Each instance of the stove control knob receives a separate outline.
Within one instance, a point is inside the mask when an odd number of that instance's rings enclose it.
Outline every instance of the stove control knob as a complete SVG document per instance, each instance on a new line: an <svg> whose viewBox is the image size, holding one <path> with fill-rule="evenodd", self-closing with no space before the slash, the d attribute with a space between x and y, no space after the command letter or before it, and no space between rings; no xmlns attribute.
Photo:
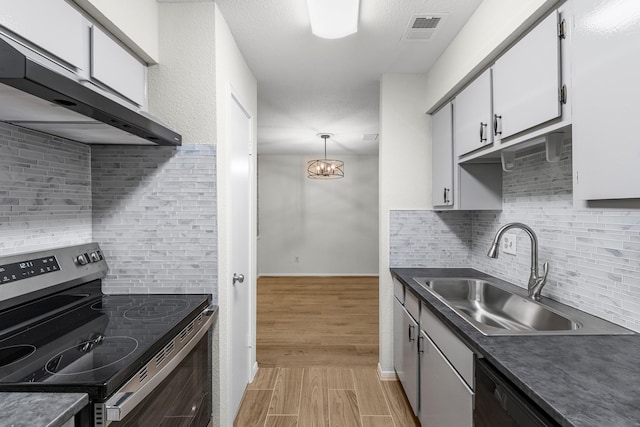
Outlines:
<svg viewBox="0 0 640 427"><path fill-rule="evenodd" d="M100 258L97 252L91 252L89 255L91 263L92 262L96 262L100 261Z"/></svg>
<svg viewBox="0 0 640 427"><path fill-rule="evenodd" d="M84 255L86 254L81 254L76 257L75 262L79 265L85 265L89 263L89 259Z"/></svg>

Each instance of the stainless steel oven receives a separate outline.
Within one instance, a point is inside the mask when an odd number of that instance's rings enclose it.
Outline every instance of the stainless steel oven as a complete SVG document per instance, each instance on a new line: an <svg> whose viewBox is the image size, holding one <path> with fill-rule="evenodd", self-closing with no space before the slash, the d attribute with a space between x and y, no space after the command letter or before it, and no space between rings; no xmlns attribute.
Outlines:
<svg viewBox="0 0 640 427"><path fill-rule="evenodd" d="M0 258L0 391L84 392L89 395L90 404L76 416L76 425L97 427L112 426L184 426L205 427L209 424L212 412L211 391L211 327L217 315L217 307L211 305L211 296L207 294L148 294L104 295L101 290L101 280L108 268L98 244L88 244L15 256Z"/></svg>

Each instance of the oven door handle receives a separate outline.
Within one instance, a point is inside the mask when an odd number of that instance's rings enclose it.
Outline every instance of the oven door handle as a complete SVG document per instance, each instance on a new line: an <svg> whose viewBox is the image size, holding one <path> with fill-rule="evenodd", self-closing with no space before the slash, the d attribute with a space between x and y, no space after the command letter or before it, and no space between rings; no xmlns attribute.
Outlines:
<svg viewBox="0 0 640 427"><path fill-rule="evenodd" d="M161 383L188 355L210 328L214 320L218 316L213 316L211 306L203 311L203 319L205 322L182 348L158 371L141 387L134 391L127 391L130 382L138 379L138 373L123 387L114 394L105 404L107 421L121 421ZM147 366L155 362L155 356Z"/></svg>

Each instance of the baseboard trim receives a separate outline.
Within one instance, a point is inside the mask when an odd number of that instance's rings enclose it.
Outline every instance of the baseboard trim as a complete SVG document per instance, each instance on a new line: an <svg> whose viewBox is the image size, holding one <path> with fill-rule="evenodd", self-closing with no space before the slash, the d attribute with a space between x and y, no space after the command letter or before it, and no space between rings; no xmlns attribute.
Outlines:
<svg viewBox="0 0 640 427"><path fill-rule="evenodd" d="M380 363L378 363L377 371L378 375L380 381L398 381L397 374L396 376L395 370L389 371L383 371L381 367Z"/></svg>
<svg viewBox="0 0 640 427"><path fill-rule="evenodd" d="M256 360L252 368L250 381L248 382L253 382L254 379L256 374L257 374L258 368L258 364Z"/></svg>

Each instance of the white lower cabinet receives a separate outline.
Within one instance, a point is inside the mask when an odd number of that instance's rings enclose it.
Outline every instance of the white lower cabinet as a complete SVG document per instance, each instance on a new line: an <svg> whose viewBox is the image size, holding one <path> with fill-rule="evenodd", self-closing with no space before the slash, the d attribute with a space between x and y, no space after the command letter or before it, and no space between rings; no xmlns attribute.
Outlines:
<svg viewBox="0 0 640 427"><path fill-rule="evenodd" d="M462 341L419 300L415 294L405 288L404 293L404 304L394 297L394 362L395 370L414 413L424 427L473 427L474 383L474 371L475 355Z"/></svg>
<svg viewBox="0 0 640 427"><path fill-rule="evenodd" d="M420 341L420 409L419 418L422 426L435 427L473 427L473 392L459 375L425 332L421 330Z"/></svg>
<svg viewBox="0 0 640 427"><path fill-rule="evenodd" d="M405 393L414 412L417 416L418 410L418 381L419 377L418 366L418 358L417 345L419 333L418 324L409 314L398 300L394 298L394 364L396 373L405 391Z"/></svg>

